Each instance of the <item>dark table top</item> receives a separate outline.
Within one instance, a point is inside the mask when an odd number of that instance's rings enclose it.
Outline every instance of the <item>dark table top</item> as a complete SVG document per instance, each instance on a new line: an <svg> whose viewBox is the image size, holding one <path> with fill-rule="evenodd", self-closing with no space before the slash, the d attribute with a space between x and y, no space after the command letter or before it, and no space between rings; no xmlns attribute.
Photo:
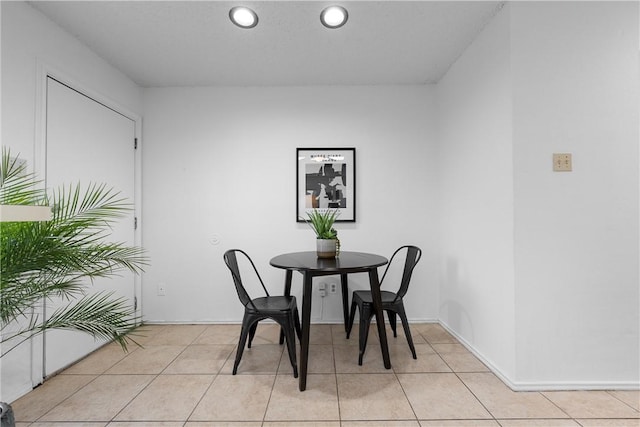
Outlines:
<svg viewBox="0 0 640 427"><path fill-rule="evenodd" d="M307 271L312 272L333 273L338 274L345 273L364 272L388 263L388 259L382 256L368 253L357 252L341 251L338 257L334 258L318 258L315 251L309 251L307 252L297 252L279 255L271 259L270 263L273 267L303 272Z"/></svg>

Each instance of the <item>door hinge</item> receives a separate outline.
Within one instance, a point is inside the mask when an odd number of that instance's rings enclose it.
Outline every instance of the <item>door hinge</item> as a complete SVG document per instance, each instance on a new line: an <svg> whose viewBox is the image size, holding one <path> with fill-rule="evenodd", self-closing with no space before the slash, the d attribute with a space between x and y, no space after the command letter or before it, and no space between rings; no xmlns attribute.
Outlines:
<svg viewBox="0 0 640 427"><path fill-rule="evenodd" d="M138 139L136 138L134 138L134 149L137 149L138 147Z"/></svg>
<svg viewBox="0 0 640 427"><path fill-rule="evenodd" d="M134 296L134 311L137 311L138 303L137 296Z"/></svg>
<svg viewBox="0 0 640 427"><path fill-rule="evenodd" d="M136 217L134 217L134 230L137 230L138 222L138 218Z"/></svg>

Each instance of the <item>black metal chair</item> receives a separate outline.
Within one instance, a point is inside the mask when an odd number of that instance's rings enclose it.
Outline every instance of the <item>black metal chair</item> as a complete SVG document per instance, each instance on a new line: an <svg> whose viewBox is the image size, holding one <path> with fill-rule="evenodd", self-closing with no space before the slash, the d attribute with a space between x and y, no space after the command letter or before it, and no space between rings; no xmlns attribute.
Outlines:
<svg viewBox="0 0 640 427"><path fill-rule="evenodd" d="M422 250L415 246L407 245L399 248L395 251L390 260L380 282L381 287L397 255L406 249L406 255L403 272L399 289L397 293L381 290L382 308L387 313L394 337L397 337L396 326L396 314L400 317L408 344L411 350L414 359L417 358L406 315L403 302L403 298L407 292L413 271L421 257ZM359 358L358 362L361 366L366 346L371 319L374 314L371 291L367 290L359 290L353 292L350 316L346 335L348 340L355 319L356 307L358 307L360 314L359 337Z"/></svg>
<svg viewBox="0 0 640 427"><path fill-rule="evenodd" d="M295 335L300 339L300 324L296 300L295 296L270 296L253 262L247 253L239 249L232 249L225 252L223 257L226 265L230 269L238 296L245 309L240 336L232 375L236 374L248 337L248 348L251 348L251 344L256 332L258 322L265 319L272 319L280 325L285 336L290 360L296 379L298 375L296 358ZM242 282L237 254L244 256L253 269L264 291L267 296L252 299L246 290Z"/></svg>

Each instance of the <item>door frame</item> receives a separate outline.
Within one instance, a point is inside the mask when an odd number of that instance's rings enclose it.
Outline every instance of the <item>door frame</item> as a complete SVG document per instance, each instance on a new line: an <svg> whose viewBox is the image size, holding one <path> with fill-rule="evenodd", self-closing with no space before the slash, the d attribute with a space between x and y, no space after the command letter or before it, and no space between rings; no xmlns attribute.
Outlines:
<svg viewBox="0 0 640 427"><path fill-rule="evenodd" d="M142 246L142 206L141 202L142 188L141 172L142 160L142 116L132 111L105 95L93 89L74 78L67 73L39 60L37 66L34 155L34 170L38 177L44 177L43 185L46 189L47 141L47 80L51 78L81 94L133 121L138 148L134 150L134 216L138 219L137 227L134 231L134 245ZM33 388L45 380L45 360L44 333L30 339L31 373L31 380ZM142 275L134 275L134 295L137 301L136 316L142 319Z"/></svg>

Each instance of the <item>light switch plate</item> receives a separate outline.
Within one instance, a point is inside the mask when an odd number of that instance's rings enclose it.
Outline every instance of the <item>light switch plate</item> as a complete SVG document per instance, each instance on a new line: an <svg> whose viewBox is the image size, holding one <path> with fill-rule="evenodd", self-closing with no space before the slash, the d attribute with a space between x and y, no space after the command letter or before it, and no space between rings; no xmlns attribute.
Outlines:
<svg viewBox="0 0 640 427"><path fill-rule="evenodd" d="M553 153L553 171L566 172L572 171L572 153Z"/></svg>

